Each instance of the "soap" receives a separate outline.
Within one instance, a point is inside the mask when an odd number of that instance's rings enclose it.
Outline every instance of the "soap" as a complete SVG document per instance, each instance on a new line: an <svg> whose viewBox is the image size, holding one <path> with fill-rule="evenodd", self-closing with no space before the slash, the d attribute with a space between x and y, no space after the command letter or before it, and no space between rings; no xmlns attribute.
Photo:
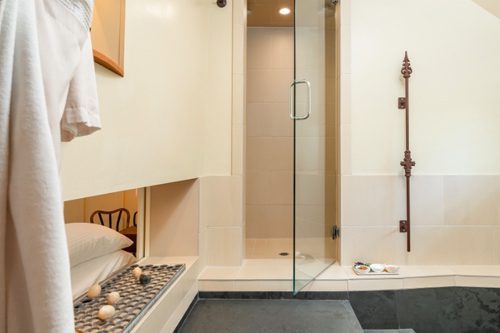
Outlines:
<svg viewBox="0 0 500 333"><path fill-rule="evenodd" d="M142 273L142 269L139 267L137 267L133 269L132 273L136 279L139 279Z"/></svg>
<svg viewBox="0 0 500 333"><path fill-rule="evenodd" d="M87 296L88 297L92 299L96 298L100 295L101 291L101 286L98 284L94 284L88 289Z"/></svg>
<svg viewBox="0 0 500 333"><path fill-rule="evenodd" d="M110 292L107 296L107 303L110 305L117 304L120 299L121 298L119 293L117 292Z"/></svg>
<svg viewBox="0 0 500 333"><path fill-rule="evenodd" d="M115 313L116 312L114 307L111 305L103 305L99 310L97 316L99 319L104 320L110 319Z"/></svg>

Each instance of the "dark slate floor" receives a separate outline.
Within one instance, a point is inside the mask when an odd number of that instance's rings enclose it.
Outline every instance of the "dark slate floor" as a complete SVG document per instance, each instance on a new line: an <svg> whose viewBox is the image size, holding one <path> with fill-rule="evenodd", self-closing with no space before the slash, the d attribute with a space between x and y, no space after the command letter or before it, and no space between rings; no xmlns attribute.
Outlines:
<svg viewBox="0 0 500 333"><path fill-rule="evenodd" d="M415 331L409 328L408 329L394 330L365 330L365 333L415 333Z"/></svg>
<svg viewBox="0 0 500 333"><path fill-rule="evenodd" d="M280 300L287 301L296 300L317 302L325 300L334 301L345 300L349 301L360 324L368 333L389 332L413 332L403 330L411 327L416 333L500 333L500 288L444 287L446 288L435 288L400 290L344 292L307 292L301 293L295 298L291 293L279 292L203 292L199 294L200 299L206 301L215 301L215 299L249 301L257 300L268 301L276 301L283 305ZM315 332L306 330L295 330L283 331L279 330L275 332ZM216 316L225 316L214 313L213 320L218 320ZM226 330L221 332L248 332L242 331ZM260 330L260 332L273 332L270 330ZM295 328L294 324L290 324L289 329ZM262 326L253 331L258 333ZM328 313L321 318L328 318ZM233 325L239 324L236 320ZM339 332L337 329L330 332ZM182 331L186 332L198 332L196 331ZM301 328L300 324L296 328Z"/></svg>
<svg viewBox="0 0 500 333"><path fill-rule="evenodd" d="M412 329L396 329L394 330L365 330L364 333L417 333Z"/></svg>
<svg viewBox="0 0 500 333"><path fill-rule="evenodd" d="M258 300L207 300L201 299L194 306L178 332L187 333L248 333L267 332L278 333L285 332L304 333L308 332L315 333L364 333L349 302L345 300L277 300L264 299Z"/></svg>
<svg viewBox="0 0 500 333"><path fill-rule="evenodd" d="M364 329L383 329L412 328L418 333L500 333L500 288L445 287L447 288L434 288L402 290L360 292L349 292L349 299L359 321Z"/></svg>

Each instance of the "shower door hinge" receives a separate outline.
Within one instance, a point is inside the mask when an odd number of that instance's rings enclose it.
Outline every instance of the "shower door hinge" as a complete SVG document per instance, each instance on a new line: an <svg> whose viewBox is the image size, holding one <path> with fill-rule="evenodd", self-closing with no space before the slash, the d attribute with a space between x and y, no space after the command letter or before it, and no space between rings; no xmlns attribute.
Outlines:
<svg viewBox="0 0 500 333"><path fill-rule="evenodd" d="M334 240L340 237L340 228L336 225L335 224L332 228L332 239Z"/></svg>

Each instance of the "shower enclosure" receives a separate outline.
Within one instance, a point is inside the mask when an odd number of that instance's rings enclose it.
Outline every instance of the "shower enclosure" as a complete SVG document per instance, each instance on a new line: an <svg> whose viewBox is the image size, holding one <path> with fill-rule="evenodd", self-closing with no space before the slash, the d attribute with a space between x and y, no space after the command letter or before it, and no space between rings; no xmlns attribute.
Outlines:
<svg viewBox="0 0 500 333"><path fill-rule="evenodd" d="M336 253L335 236L336 238L336 186L335 111L335 90L335 8L331 1L295 0L294 48L295 60L294 80L291 85L290 100L290 117L294 123L294 181L293 192L294 258L293 262L294 274L293 279L294 283L293 290L297 292L335 261Z"/></svg>
<svg viewBox="0 0 500 333"><path fill-rule="evenodd" d="M338 10L333 1L317 0L295 0L291 5L294 16L289 25L276 25L277 20L266 26L262 19L248 31L247 138L247 237L257 244L265 244L262 240L270 242L278 237L281 241L290 239L290 248L275 251L289 256L293 272L293 290L295 294L334 262L338 256L338 219L339 213L338 200L338 95L337 90L338 46L338 22L335 15ZM278 178L277 166L267 174L261 169L264 163L274 163L281 158L285 159L279 165L281 173L290 171L285 184L272 180ZM249 25L258 15L258 2L249 0ZM259 53L270 52L288 43L290 48L282 47L273 59L282 59L281 63L266 60L268 55ZM290 57L290 78L279 80L272 76L285 75L287 58ZM276 192L275 185L284 187L275 198L269 195L262 184L267 183L270 194ZM249 258L278 260L274 257L253 255ZM276 141L279 137L279 149L271 150ZM278 96L289 96L283 103ZM273 120L272 126L262 123ZM265 132L273 130L279 128L279 132ZM272 151L263 155L262 150ZM276 90L277 97L270 96ZM256 144L263 141L267 146ZM265 96L259 99L259 92ZM268 9L278 11L278 7ZM264 232L266 228L274 231ZM288 164L290 170L284 170ZM291 54L284 54L288 49ZM290 206L286 200L289 196ZM281 111L282 104L286 107ZM275 80L272 86L270 80Z"/></svg>

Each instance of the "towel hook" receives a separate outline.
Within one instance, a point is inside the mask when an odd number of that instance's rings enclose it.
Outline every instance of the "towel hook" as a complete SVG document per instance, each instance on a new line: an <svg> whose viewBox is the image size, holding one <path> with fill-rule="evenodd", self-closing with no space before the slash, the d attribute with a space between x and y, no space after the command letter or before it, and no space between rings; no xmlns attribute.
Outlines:
<svg viewBox="0 0 500 333"><path fill-rule="evenodd" d="M218 7L223 8L227 5L227 0L217 0L217 3Z"/></svg>

